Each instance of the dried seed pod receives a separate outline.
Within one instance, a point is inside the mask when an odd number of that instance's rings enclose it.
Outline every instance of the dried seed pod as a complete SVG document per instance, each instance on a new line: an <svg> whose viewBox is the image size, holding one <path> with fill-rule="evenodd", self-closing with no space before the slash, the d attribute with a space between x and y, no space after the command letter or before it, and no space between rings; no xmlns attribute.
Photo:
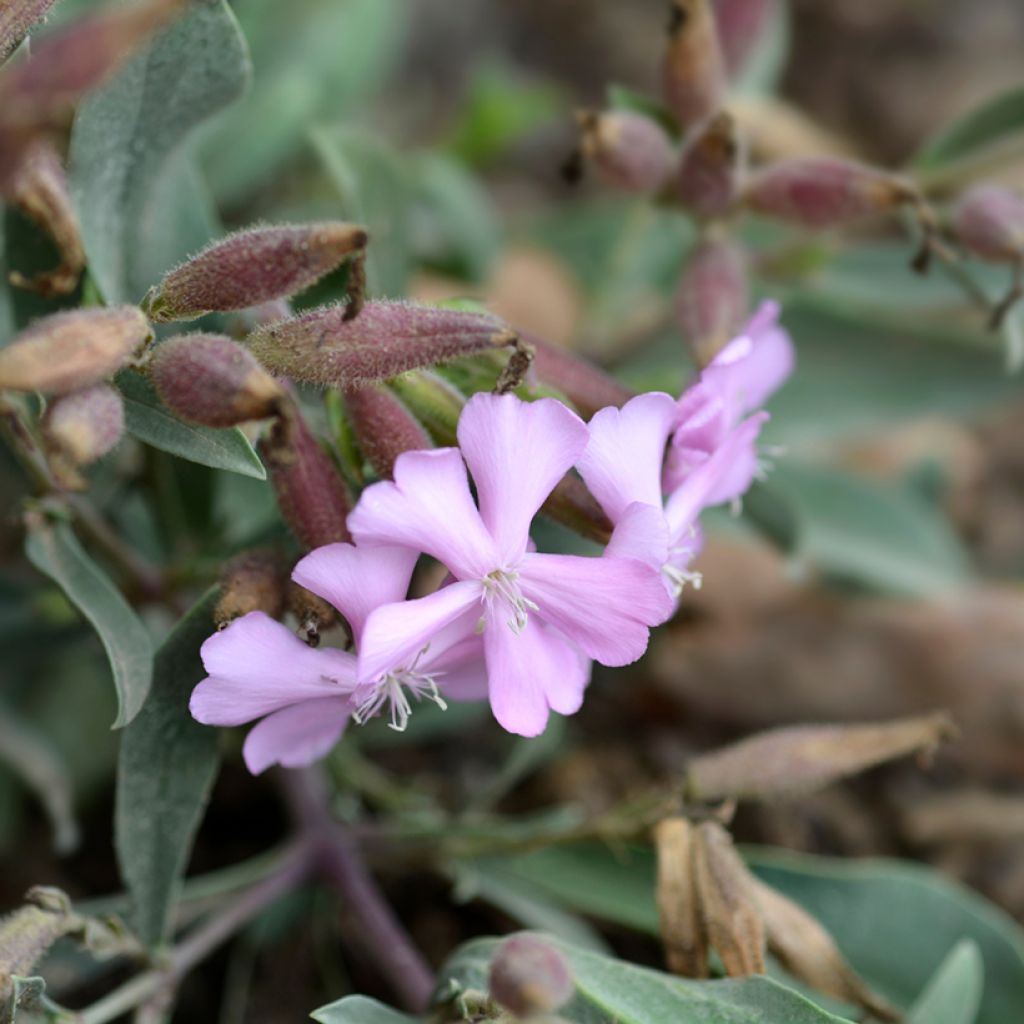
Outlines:
<svg viewBox="0 0 1024 1024"><path fill-rule="evenodd" d="M45 394L62 394L81 389L108 378L124 366L152 335L149 323L136 307L123 306L106 309L97 308L79 309L42 318L15 338L11 344L0 350L0 390L39 391Z"/></svg>
<svg viewBox="0 0 1024 1024"><path fill-rule="evenodd" d="M66 175L59 156L50 141L40 138L26 150L5 191L9 202L48 233L52 239L60 258L59 266L28 278L17 270L10 271L9 278L14 286L31 290L47 297L69 294L74 290L85 264L85 256L80 236L78 221L71 202Z"/></svg>
<svg viewBox="0 0 1024 1024"><path fill-rule="evenodd" d="M735 977L765 972L765 927L755 898L753 878L737 852L727 831L718 822L706 821L696 826L694 848L694 871L703 928L711 945L718 953L728 974Z"/></svg>
<svg viewBox="0 0 1024 1024"><path fill-rule="evenodd" d="M956 735L956 728L947 713L940 712L886 723L849 726L795 726L768 731L693 760L687 770L686 789L689 798L702 801L726 799L766 799L793 796L815 791L839 779L893 759L913 754L930 755L942 741Z"/></svg>
<svg viewBox="0 0 1024 1024"><path fill-rule="evenodd" d="M901 1016L897 1010L869 989L845 960L832 938L817 920L782 894L752 877L753 894L764 920L769 950L794 977L825 995L859 1006L880 1021L892 1022L900 1020Z"/></svg>
<svg viewBox="0 0 1024 1024"><path fill-rule="evenodd" d="M579 147L580 156L594 166L607 184L627 191L648 193L661 191L671 175L675 156L672 142L662 127L652 119L635 111L617 110L605 112L581 111L577 115L581 133Z"/></svg>
<svg viewBox="0 0 1024 1024"><path fill-rule="evenodd" d="M160 399L183 420L211 427L230 427L249 420L266 418L277 413L284 394L280 384L260 365L250 351L226 336L208 334L178 335L156 346L150 365L150 372Z"/></svg>
<svg viewBox="0 0 1024 1024"><path fill-rule="evenodd" d="M347 319L344 307L335 306L319 308L294 319L257 329L247 341L257 358L273 372L307 383L351 388L386 379L410 370L428 367L462 356L498 348L519 346L519 337L498 318L486 313L418 305L404 302L369 302L355 320Z"/></svg>
<svg viewBox="0 0 1024 1024"><path fill-rule="evenodd" d="M663 88L666 101L682 127L688 128L713 114L720 108L725 90L725 69L714 16L710 0L671 0L668 47L663 68Z"/></svg>
<svg viewBox="0 0 1024 1024"><path fill-rule="evenodd" d="M734 77L742 70L755 46L764 34L778 5L776 0L715 0L714 12L721 47L729 76Z"/></svg>
<svg viewBox="0 0 1024 1024"><path fill-rule="evenodd" d="M38 886L26 893L26 905L0 919L0 1007L4 1004L12 993L12 977L31 975L35 965L58 939L80 928L83 920L72 912L70 899L60 890Z"/></svg>
<svg viewBox="0 0 1024 1024"><path fill-rule="evenodd" d="M695 246L688 256L677 287L674 302L675 315L690 353L698 367L706 366L741 327L748 315L749 301L746 254L741 245L728 235L707 236Z"/></svg>
<svg viewBox="0 0 1024 1024"><path fill-rule="evenodd" d="M601 544L606 544L611 536L613 525L581 479L573 473L568 473L557 484L541 507L541 513L581 535Z"/></svg>
<svg viewBox="0 0 1024 1024"><path fill-rule="evenodd" d="M442 376L428 370L418 370L399 375L390 382L391 387L427 430L436 444L443 446L453 446L457 444L457 424L467 397L462 392Z"/></svg>
<svg viewBox="0 0 1024 1024"><path fill-rule="evenodd" d="M636 394L607 374L594 364L562 347L555 345L525 333L524 338L534 350L533 371L538 381L557 389L568 398L583 416L588 417L608 405L620 407Z"/></svg>
<svg viewBox="0 0 1024 1024"><path fill-rule="evenodd" d="M123 401L118 391L109 384L100 384L56 398L47 408L39 424L51 465L60 479L69 486L76 488L83 485L76 469L90 464L109 452L118 442L124 431L124 412Z"/></svg>
<svg viewBox="0 0 1024 1024"><path fill-rule="evenodd" d="M656 893L661 935L667 966L673 973L692 978L708 978L708 960L707 937L703 929L694 865L695 827L683 817L662 820L653 830L657 857L657 884Z"/></svg>
<svg viewBox="0 0 1024 1024"><path fill-rule="evenodd" d="M722 110L698 130L683 152L676 180L676 194L685 208L697 218L704 220L723 216L731 209L737 197L740 167L740 153L735 122L731 114Z"/></svg>
<svg viewBox="0 0 1024 1024"><path fill-rule="evenodd" d="M249 612L258 610L275 619L280 617L284 609L288 577L287 567L279 552L269 549L254 549L238 554L226 563L220 573L220 592L213 618L219 629Z"/></svg>
<svg viewBox="0 0 1024 1024"><path fill-rule="evenodd" d="M21 43L33 27L45 19L57 0L9 0L0 7L0 63L4 62L7 58Z"/></svg>
<svg viewBox="0 0 1024 1024"><path fill-rule="evenodd" d="M345 392L345 406L355 435L363 454L381 477L391 478L395 461L402 452L433 447L427 432L397 395L381 385L371 385Z"/></svg>
<svg viewBox="0 0 1024 1024"><path fill-rule="evenodd" d="M496 949L489 969L489 991L492 998L519 1018L529 1018L555 1012L573 997L574 984L570 966L561 952L538 936L522 933L507 938Z"/></svg>
<svg viewBox="0 0 1024 1024"><path fill-rule="evenodd" d="M341 618L336 608L327 601L291 580L287 585L286 600L288 609L295 617L299 624L298 633L310 647L318 647L323 632L342 622Z"/></svg>
<svg viewBox="0 0 1024 1024"><path fill-rule="evenodd" d="M313 434L293 401L287 401L269 436L260 442L260 451L267 465L282 516L302 544L308 549L335 542L351 540L346 524L347 516L352 504L348 489L335 464Z"/></svg>
<svg viewBox="0 0 1024 1024"><path fill-rule="evenodd" d="M301 292L348 259L361 254L367 245L368 235L365 227L341 222L324 222L305 225L283 225L240 231L212 244L202 252L168 273L146 298L146 308L153 321L190 320L210 311L225 312L252 307Z"/></svg>

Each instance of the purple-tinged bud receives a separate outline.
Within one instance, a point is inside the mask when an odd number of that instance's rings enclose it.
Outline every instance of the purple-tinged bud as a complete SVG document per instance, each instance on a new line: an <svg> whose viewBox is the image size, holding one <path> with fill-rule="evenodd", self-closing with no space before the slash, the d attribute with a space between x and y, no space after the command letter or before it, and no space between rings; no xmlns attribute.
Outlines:
<svg viewBox="0 0 1024 1024"><path fill-rule="evenodd" d="M74 290L85 264L85 256L80 236L78 221L71 202L65 170L53 145L46 138L40 138L25 151L21 161L4 191L10 203L49 234L60 257L59 266L28 278L17 270L10 271L9 281L17 287L28 289L47 297L69 294Z"/></svg>
<svg viewBox="0 0 1024 1024"><path fill-rule="evenodd" d="M214 613L214 620L219 629L251 611L261 611L273 618L279 618L283 612L288 581L287 567L279 552L269 549L254 549L238 554L225 564L220 575L220 594Z"/></svg>
<svg viewBox="0 0 1024 1024"><path fill-rule="evenodd" d="M352 503L348 489L336 465L312 433L294 402L290 401L284 407L269 436L260 442L259 449L266 463L282 516L300 542L308 549L351 539L346 522Z"/></svg>
<svg viewBox="0 0 1024 1024"><path fill-rule="evenodd" d="M135 306L80 309L41 318L0 351L0 390L39 391L45 394L62 394L82 389L107 378L126 365L151 336L150 324Z"/></svg>
<svg viewBox="0 0 1024 1024"><path fill-rule="evenodd" d="M453 446L457 444L457 427L461 412L467 400L465 395L448 380L436 373L426 370L419 370L399 375L390 382L390 386L428 432L435 443L442 446Z"/></svg>
<svg viewBox="0 0 1024 1024"><path fill-rule="evenodd" d="M725 67L710 0L672 0L669 27L669 41L663 69L663 88L666 101L683 128L688 128L714 114L721 106L726 86Z"/></svg>
<svg viewBox="0 0 1024 1024"><path fill-rule="evenodd" d="M729 212L738 195L740 166L740 152L734 118L727 111L720 111L698 130L683 152L676 180L676 193L683 206L698 219L704 220L720 217Z"/></svg>
<svg viewBox="0 0 1024 1024"><path fill-rule="evenodd" d="M706 366L735 334L748 316L749 295L745 252L740 244L730 237L706 237L698 243L688 256L677 287L674 303L676 319L683 333L685 344L698 367Z"/></svg>
<svg viewBox="0 0 1024 1024"><path fill-rule="evenodd" d="M524 338L535 350L533 371L538 381L557 389L568 398L582 415L588 418L605 406L621 407L634 396L634 392L607 374L593 363L561 347L525 334Z"/></svg>
<svg viewBox="0 0 1024 1024"><path fill-rule="evenodd" d="M735 78L744 67L755 46L763 36L777 7L777 0L715 0L714 12L721 46L729 76Z"/></svg>
<svg viewBox="0 0 1024 1024"><path fill-rule="evenodd" d="M382 478L392 478L394 464L399 455L406 451L427 449L433 447L427 432L397 395L382 385L370 385L365 387L348 391L344 395L345 405L352 428L363 454Z"/></svg>
<svg viewBox="0 0 1024 1024"><path fill-rule="evenodd" d="M7 0L0 8L0 63L4 62L7 58L20 44L34 26L45 19L57 0Z"/></svg>
<svg viewBox="0 0 1024 1024"><path fill-rule="evenodd" d="M41 431L51 463L63 481L80 485L76 469L92 463L107 453L117 444L124 431L124 406L120 394L113 386L103 383L59 397L50 403L40 422Z"/></svg>
<svg viewBox="0 0 1024 1024"><path fill-rule="evenodd" d="M166 406L182 419L210 427L230 427L246 421L265 418L277 414L284 396L281 386L258 362L249 350L227 336L206 334L174 336L155 347L149 369L158 394Z"/></svg>
<svg viewBox="0 0 1024 1024"><path fill-rule="evenodd" d="M600 544L607 544L612 532L612 524L579 476L569 473L560 480L542 506L541 513L579 534Z"/></svg>
<svg viewBox="0 0 1024 1024"><path fill-rule="evenodd" d="M607 112L580 111L577 116L581 132L579 148L581 157L592 164L606 182L613 187L634 192L659 193L672 173L675 157L673 145L663 128L652 119L635 111L616 110Z"/></svg>
<svg viewBox="0 0 1024 1024"><path fill-rule="evenodd" d="M253 331L261 327L289 319L294 315L291 305L286 299L276 299L247 309L235 311L225 317L225 331L234 338L243 339Z"/></svg>
<svg viewBox="0 0 1024 1024"><path fill-rule="evenodd" d="M489 993L494 1000L521 1019L554 1012L570 1001L575 990L570 966L563 954L552 945L534 934L522 933L507 938L495 950L489 970Z"/></svg>
<svg viewBox="0 0 1024 1024"><path fill-rule="evenodd" d="M959 241L968 251L984 260L1002 263L1018 263L1024 256L1024 197L1005 187L989 184L979 184L968 190L957 202L953 215L953 227Z"/></svg>
<svg viewBox="0 0 1024 1024"><path fill-rule="evenodd" d="M190 320L209 312L234 311L288 297L306 289L349 258L363 254L368 240L367 230L361 226L340 222L324 222L305 225L288 225L259 228L237 232L215 243L166 275L146 298L147 311L154 321ZM352 298L361 301L361 294Z"/></svg>
<svg viewBox="0 0 1024 1024"><path fill-rule="evenodd" d="M498 318L486 313L426 306L403 302L369 302L356 319L348 319L344 306L321 307L294 319L257 329L247 341L257 358L273 372L302 382L348 389L393 377L410 370L423 368L482 351L519 345L518 336Z"/></svg>

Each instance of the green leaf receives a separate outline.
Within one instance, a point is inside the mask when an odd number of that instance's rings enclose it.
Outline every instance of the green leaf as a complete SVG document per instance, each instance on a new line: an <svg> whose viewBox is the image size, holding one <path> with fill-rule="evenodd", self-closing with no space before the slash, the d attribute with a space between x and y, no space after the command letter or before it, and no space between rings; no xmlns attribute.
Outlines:
<svg viewBox="0 0 1024 1024"><path fill-rule="evenodd" d="M64 1011L50 1000L45 993L45 980L41 977L27 977L12 975L10 979L11 985L11 994L6 1007L0 1009L3 1024L69 1024L73 1024L74 1014Z"/></svg>
<svg viewBox="0 0 1024 1024"><path fill-rule="evenodd" d="M912 166L919 170L930 170L977 154L982 151L1024 131L1024 86L1017 86L995 96L952 123L927 142L912 160Z"/></svg>
<svg viewBox="0 0 1024 1024"><path fill-rule="evenodd" d="M187 700L204 673L198 649L213 630L212 614L217 594L212 590L193 607L156 652L152 694L135 722L123 734L117 773L115 843L121 874L132 901L131 922L142 941L153 949L167 937L172 907L218 768L218 730L198 724L189 714Z"/></svg>
<svg viewBox="0 0 1024 1024"><path fill-rule="evenodd" d="M186 423L173 416L160 401L148 379L132 372L121 372L116 380L124 400L126 429L140 440L154 447L198 464L235 473L261 480L266 480L266 470L247 438L238 428L216 429Z"/></svg>
<svg viewBox="0 0 1024 1024"><path fill-rule="evenodd" d="M192 151L200 127L244 92L250 77L249 55L226 0L191 4L187 12L159 35L79 107L73 127L69 155L70 181L91 272L108 304L135 302L173 265L207 241L216 223L211 204L196 171Z"/></svg>
<svg viewBox="0 0 1024 1024"><path fill-rule="evenodd" d="M905 1018L905 1024L973 1024L980 1006L984 982L984 965L978 945L970 939L963 939L951 950Z"/></svg>
<svg viewBox="0 0 1024 1024"><path fill-rule="evenodd" d="M837 1024L844 1020L820 1009L800 995L763 976L717 981L690 981L578 948L544 935L545 940L564 954L570 963L576 990L574 998L558 1012L559 1019L582 1024L728 1024ZM438 991L450 1000L457 1000L461 993L486 991L489 964L501 939L478 939L459 949L442 969Z"/></svg>
<svg viewBox="0 0 1024 1024"><path fill-rule="evenodd" d="M68 524L47 522L33 527L26 538L26 555L35 567L53 579L69 599L90 621L103 643L112 669L118 700L118 713L112 727L120 728L131 722L139 713L150 689L153 670L153 651L148 632L117 589L83 549Z"/></svg>
<svg viewBox="0 0 1024 1024"><path fill-rule="evenodd" d="M311 1013L311 1018L321 1024L415 1024L415 1018L403 1014L367 997L359 995L352 995L321 1007Z"/></svg>

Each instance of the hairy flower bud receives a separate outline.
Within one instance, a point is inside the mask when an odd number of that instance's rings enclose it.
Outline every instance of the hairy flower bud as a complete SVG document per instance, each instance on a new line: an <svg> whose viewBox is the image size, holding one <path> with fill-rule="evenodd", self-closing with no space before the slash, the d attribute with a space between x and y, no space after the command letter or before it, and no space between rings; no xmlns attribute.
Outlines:
<svg viewBox="0 0 1024 1024"><path fill-rule="evenodd" d="M683 152L676 180L676 193L683 206L696 217L703 220L720 217L729 211L737 197L740 163L740 158L735 121L729 112L721 111L698 130Z"/></svg>
<svg viewBox="0 0 1024 1024"><path fill-rule="evenodd" d="M591 163L609 185L628 191L639 192L659 192L668 180L674 163L673 145L663 128L654 120L635 111L616 110L602 113L582 111L576 115L581 131L579 148L580 156Z"/></svg>
<svg viewBox="0 0 1024 1024"><path fill-rule="evenodd" d="M4 61L20 44L34 26L45 19L57 0L9 0L0 7L0 64Z"/></svg>
<svg viewBox="0 0 1024 1024"><path fill-rule="evenodd" d="M634 396L634 392L607 374L594 364L562 347L555 345L524 333L524 338L534 349L533 371L537 380L558 390L568 398L583 416L588 417L603 408L610 405L621 407Z"/></svg>
<svg viewBox="0 0 1024 1024"><path fill-rule="evenodd" d="M466 396L448 380L436 373L426 370L418 370L399 375L390 382L390 386L426 429L435 443L442 446L452 446L457 444L457 427Z"/></svg>
<svg viewBox="0 0 1024 1024"><path fill-rule="evenodd" d="M381 477L388 478L392 476L395 460L405 451L426 449L433 446L426 431L397 395L382 385L370 385L362 388L349 390L344 394L345 405L354 434L365 457Z"/></svg>
<svg viewBox="0 0 1024 1024"><path fill-rule="evenodd" d="M939 712L880 724L845 726L797 726L771 730L694 759L687 770L686 788L689 798L702 801L793 796L818 790L839 779L893 759L915 753L928 755L944 740L956 734L955 726L947 714Z"/></svg>
<svg viewBox="0 0 1024 1024"><path fill-rule="evenodd" d="M219 629L251 611L261 611L273 618L279 618L283 611L288 580L287 567L279 552L269 549L253 549L239 553L226 563L220 572L220 593L214 613L214 620Z"/></svg>
<svg viewBox="0 0 1024 1024"><path fill-rule="evenodd" d="M30 975L35 965L58 939L81 927L81 919L72 912L70 899L60 890L38 886L26 893L26 905L0 919L0 1007L4 1004L12 993L12 977Z"/></svg>
<svg viewBox="0 0 1024 1024"><path fill-rule="evenodd" d="M304 382L347 389L386 379L411 370L442 363L458 357L497 348L519 345L519 337L498 318L486 313L418 305L404 302L369 302L355 320L347 319L344 307L332 306L313 310L297 318L257 329L247 341L252 351L270 371Z"/></svg>
<svg viewBox="0 0 1024 1024"><path fill-rule="evenodd" d="M0 390L39 391L45 394L62 394L82 389L107 378L126 365L151 335L149 323L135 306L79 309L42 318L15 338L11 344L0 350Z"/></svg>
<svg viewBox="0 0 1024 1024"><path fill-rule="evenodd" d="M673 973L692 978L706 978L708 974L707 938L703 929L694 867L695 845L695 828L686 818L669 818L660 822L653 831L657 858L657 879L656 896L661 934L667 966Z"/></svg>
<svg viewBox="0 0 1024 1024"><path fill-rule="evenodd" d="M669 41L663 69L663 88L666 101L682 127L688 128L715 113L721 105L725 89L725 69L714 16L710 0L672 0L669 27Z"/></svg>
<svg viewBox="0 0 1024 1024"><path fill-rule="evenodd" d="M124 431L124 407L120 393L109 384L99 384L91 387L56 398L47 408L40 422L41 431L51 463L61 479L72 486L81 486L76 469L90 464L109 452L118 442Z"/></svg>
<svg viewBox="0 0 1024 1024"><path fill-rule="evenodd" d="M689 254L676 289L674 304L675 314L689 352L698 366L706 366L742 325L748 315L749 299L745 250L731 236L708 236L696 245Z"/></svg>
<svg viewBox="0 0 1024 1024"><path fill-rule="evenodd" d="M351 540L346 524L347 516L352 504L348 489L335 464L312 433L294 402L287 402L269 436L260 442L260 451L267 465L282 516L300 542L309 549L335 542Z"/></svg>
<svg viewBox="0 0 1024 1024"><path fill-rule="evenodd" d="M960 243L973 254L985 260L1003 263L1017 263L1024 257L1024 197L1005 187L989 184L979 184L968 190L957 202L953 215L953 226Z"/></svg>
<svg viewBox="0 0 1024 1024"><path fill-rule="evenodd" d="M284 225L240 231L212 244L199 254L168 273L146 298L147 311L154 321L189 320L209 312L227 312L255 306L303 291L349 258L364 251L368 240L366 228L342 222L324 222L305 225Z"/></svg>
<svg viewBox="0 0 1024 1024"><path fill-rule="evenodd" d="M490 966L489 977L489 993L494 1000L521 1019L555 1012L573 997L574 987L570 966L561 952L538 936L522 933L507 938L496 949Z"/></svg>
<svg viewBox="0 0 1024 1024"><path fill-rule="evenodd" d="M715 0L714 12L720 43L726 66L731 77L735 77L742 70L754 48L767 29L771 18L778 5L778 0Z"/></svg>
<svg viewBox="0 0 1024 1024"><path fill-rule="evenodd" d="M66 175L59 156L51 142L40 137L25 151L21 161L7 185L2 189L10 203L49 234L61 259L57 267L29 277L16 270L10 271L9 280L17 287L28 289L47 297L68 294L74 290L85 264L85 256L80 236L78 221L71 202Z"/></svg>
<svg viewBox="0 0 1024 1024"><path fill-rule="evenodd" d="M177 336L156 346L150 366L150 372L157 391L164 404L182 419L211 427L229 427L249 420L266 418L277 412L284 394L281 387L248 350L235 341L222 335L194 334Z"/></svg>

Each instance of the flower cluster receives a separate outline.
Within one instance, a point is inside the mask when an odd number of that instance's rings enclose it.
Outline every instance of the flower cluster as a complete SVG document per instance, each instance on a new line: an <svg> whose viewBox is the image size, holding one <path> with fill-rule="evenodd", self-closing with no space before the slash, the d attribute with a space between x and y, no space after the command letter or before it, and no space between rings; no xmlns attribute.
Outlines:
<svg viewBox="0 0 1024 1024"><path fill-rule="evenodd" d="M320 758L335 744L351 718L358 723L385 712L393 728L404 729L414 701L488 700L498 723L510 732L531 737L543 732L551 711L572 715L581 705L593 660L610 667L632 663L645 652L651 628L670 618L701 542L698 518L704 507L736 501L758 473L757 437L767 414L757 410L793 369L790 338L776 324L778 308L768 303L677 400L664 393L646 393L596 413L588 424L556 399L524 402L513 395L477 394L466 404L458 424L458 447L404 452L394 462L393 479L367 486L347 520L355 544L335 543L314 549L295 566L292 579L336 607L350 627L354 650L311 648L281 623L258 611L249 612L204 642L201 655L209 676L197 685L191 700L192 715L204 724L235 725L260 719L245 741L244 755L251 772L278 763L292 767ZM539 552L530 538L531 522L552 490L575 467L615 527L603 554L591 557ZM428 596L406 599L413 570L420 555L429 555L449 571L441 586Z"/></svg>

